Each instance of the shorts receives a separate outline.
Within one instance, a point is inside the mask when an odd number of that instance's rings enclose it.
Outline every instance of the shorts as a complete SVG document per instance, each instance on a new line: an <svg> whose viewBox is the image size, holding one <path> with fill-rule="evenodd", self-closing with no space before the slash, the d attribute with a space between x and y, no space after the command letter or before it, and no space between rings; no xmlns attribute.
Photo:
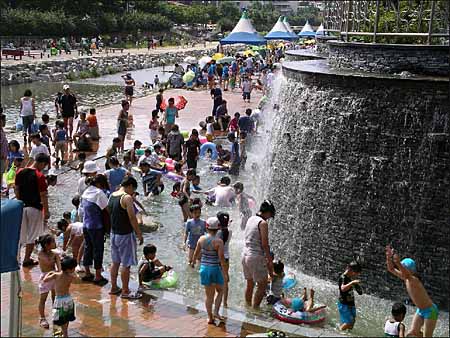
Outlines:
<svg viewBox="0 0 450 338"><path fill-rule="evenodd" d="M32 128L34 120L34 116L32 115L28 115L30 116L23 116L22 119L23 129L23 133L26 134L28 130L29 135L30 134L32 133Z"/></svg>
<svg viewBox="0 0 450 338"><path fill-rule="evenodd" d="M229 76L228 75L224 75L223 77L222 75L222 80L224 81L228 81L229 80Z"/></svg>
<svg viewBox="0 0 450 338"><path fill-rule="evenodd" d="M48 272L45 273L41 273L39 281L39 294L44 294L49 292L55 288L55 279L45 282L43 280L48 273Z"/></svg>
<svg viewBox="0 0 450 338"><path fill-rule="evenodd" d="M263 256L247 255L243 255L242 260L242 264L243 268L244 276L246 280L252 280L255 282L267 282L268 275L268 271L265 257Z"/></svg>
<svg viewBox="0 0 450 338"><path fill-rule="evenodd" d="M127 132L127 127L125 123L119 123L117 133L121 136L125 136Z"/></svg>
<svg viewBox="0 0 450 338"><path fill-rule="evenodd" d="M53 305L52 316L54 326L55 325L62 326L76 319L75 314L75 306L72 298L69 294L64 296L56 296L55 301Z"/></svg>
<svg viewBox="0 0 450 338"><path fill-rule="evenodd" d="M340 319L341 324L352 324L355 322L356 316L356 307L354 306L347 305L340 302L337 303Z"/></svg>
<svg viewBox="0 0 450 338"><path fill-rule="evenodd" d="M93 140L98 140L99 138L99 127L97 126L93 127L89 127L89 134Z"/></svg>
<svg viewBox="0 0 450 338"><path fill-rule="evenodd" d="M186 162L188 167L188 169L197 169L197 160L191 158L187 158Z"/></svg>
<svg viewBox="0 0 450 338"><path fill-rule="evenodd" d="M246 100L250 100L250 92L243 92L243 99Z"/></svg>
<svg viewBox="0 0 450 338"><path fill-rule="evenodd" d="M436 304L433 303L432 306L425 309L421 309L417 308L416 313L416 314L424 319L434 320L438 320L439 310Z"/></svg>
<svg viewBox="0 0 450 338"><path fill-rule="evenodd" d="M213 284L222 285L224 284L224 281L222 272L221 267L217 265L218 266L201 265L200 268L200 275L201 285L205 286L209 286Z"/></svg>
<svg viewBox="0 0 450 338"><path fill-rule="evenodd" d="M178 203L181 207L185 205L185 204L189 202L189 199L183 194L181 198L179 199Z"/></svg>
<svg viewBox="0 0 450 338"><path fill-rule="evenodd" d="M67 113L63 111L62 113L61 111L61 115L64 119L73 118L75 117L75 113L74 111L70 112Z"/></svg>
<svg viewBox="0 0 450 338"><path fill-rule="evenodd" d="M129 267L137 264L137 257L136 252L137 246L135 234L131 233L123 235L111 233L111 240L110 238L111 246L111 259L113 263L118 263L125 267Z"/></svg>
<svg viewBox="0 0 450 338"><path fill-rule="evenodd" d="M231 165L229 170L229 174L235 176L239 176L240 163L234 163L232 164Z"/></svg>
<svg viewBox="0 0 450 338"><path fill-rule="evenodd" d="M45 233L43 211L32 207L23 207L23 213L20 234L20 244L23 245L30 244L34 244L36 239L37 238Z"/></svg>
<svg viewBox="0 0 450 338"><path fill-rule="evenodd" d="M55 152L60 151L65 152L66 146L66 141L57 141L55 147Z"/></svg>
<svg viewBox="0 0 450 338"><path fill-rule="evenodd" d="M208 82L213 82L215 78L215 76L213 75L208 75Z"/></svg>
<svg viewBox="0 0 450 338"><path fill-rule="evenodd" d="M151 281L156 279L160 279L162 276L161 270L157 269L156 269L152 271L147 270L145 274L144 272L143 281L146 282L151 282Z"/></svg>
<svg viewBox="0 0 450 338"><path fill-rule="evenodd" d="M129 96L133 96L134 92L134 90L132 86L126 86L125 89L125 95Z"/></svg>

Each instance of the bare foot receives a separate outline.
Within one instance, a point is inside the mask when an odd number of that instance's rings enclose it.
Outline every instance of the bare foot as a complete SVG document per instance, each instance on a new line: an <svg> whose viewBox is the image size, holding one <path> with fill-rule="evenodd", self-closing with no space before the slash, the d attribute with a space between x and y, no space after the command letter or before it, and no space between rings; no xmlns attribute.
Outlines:
<svg viewBox="0 0 450 338"><path fill-rule="evenodd" d="M213 318L211 319L210 317L207 322L208 325L215 325L215 322Z"/></svg>
<svg viewBox="0 0 450 338"><path fill-rule="evenodd" d="M315 292L311 287L310 292L310 298L313 299L314 299Z"/></svg>
<svg viewBox="0 0 450 338"><path fill-rule="evenodd" d="M307 289L306 287L303 289L302 298L304 300L308 299L307 298Z"/></svg>
<svg viewBox="0 0 450 338"><path fill-rule="evenodd" d="M220 321L224 321L225 319L225 317L221 316L218 314L214 314L214 318L219 320Z"/></svg>

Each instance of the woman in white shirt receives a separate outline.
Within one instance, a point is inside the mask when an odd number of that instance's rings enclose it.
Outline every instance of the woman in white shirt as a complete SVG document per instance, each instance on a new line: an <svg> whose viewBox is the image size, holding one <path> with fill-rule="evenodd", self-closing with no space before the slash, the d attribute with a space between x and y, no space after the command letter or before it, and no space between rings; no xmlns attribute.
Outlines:
<svg viewBox="0 0 450 338"><path fill-rule="evenodd" d="M25 145L27 141L27 136L33 133L32 127L34 122L35 116L35 101L32 97L32 93L30 89L25 90L24 95L20 100L20 116L22 119L23 130L24 142ZM29 146L31 146L31 139L28 140Z"/></svg>

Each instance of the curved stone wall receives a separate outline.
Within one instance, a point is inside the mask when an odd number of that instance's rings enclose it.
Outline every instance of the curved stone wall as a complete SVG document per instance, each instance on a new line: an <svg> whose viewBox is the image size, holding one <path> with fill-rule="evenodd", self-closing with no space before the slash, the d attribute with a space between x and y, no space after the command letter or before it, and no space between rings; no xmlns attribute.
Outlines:
<svg viewBox="0 0 450 338"><path fill-rule="evenodd" d="M380 73L399 73L406 71L416 74L423 74L445 76L449 76L449 46L425 45L401 45L379 44L346 42L333 40L327 42L329 53L329 63L332 67L337 68L353 69L357 70Z"/></svg>
<svg viewBox="0 0 450 338"><path fill-rule="evenodd" d="M319 59L325 59L326 57L321 55L310 49L300 49L298 50L289 50L285 52L286 60L289 61L301 61Z"/></svg>
<svg viewBox="0 0 450 338"><path fill-rule="evenodd" d="M442 308L449 309L449 273L450 167L449 80L425 77L404 79L397 76L376 76L347 72L338 72L328 68L325 61L284 62L282 71L288 80L281 92L279 113L276 117L272 140L271 176L269 187L269 196L277 206L277 215L273 221L271 232L276 254L303 271L334 281L356 255L363 259L365 268L361 277L366 292L397 300L408 299L403 283L388 274L385 267L384 246L390 242L401 255L415 258L421 278L434 301Z"/></svg>

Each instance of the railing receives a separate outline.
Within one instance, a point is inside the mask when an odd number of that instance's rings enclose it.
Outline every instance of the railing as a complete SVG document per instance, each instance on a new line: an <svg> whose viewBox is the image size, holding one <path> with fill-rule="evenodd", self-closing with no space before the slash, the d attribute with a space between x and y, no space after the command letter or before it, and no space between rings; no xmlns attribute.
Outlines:
<svg viewBox="0 0 450 338"><path fill-rule="evenodd" d="M445 38L440 42L448 44L449 32L449 22L450 2L446 0L347 0L343 1L325 1L323 13L325 29L330 32L335 32L346 41L355 36L372 37L371 42L378 43L379 37L417 38L423 39L427 44L431 44L437 38Z"/></svg>

